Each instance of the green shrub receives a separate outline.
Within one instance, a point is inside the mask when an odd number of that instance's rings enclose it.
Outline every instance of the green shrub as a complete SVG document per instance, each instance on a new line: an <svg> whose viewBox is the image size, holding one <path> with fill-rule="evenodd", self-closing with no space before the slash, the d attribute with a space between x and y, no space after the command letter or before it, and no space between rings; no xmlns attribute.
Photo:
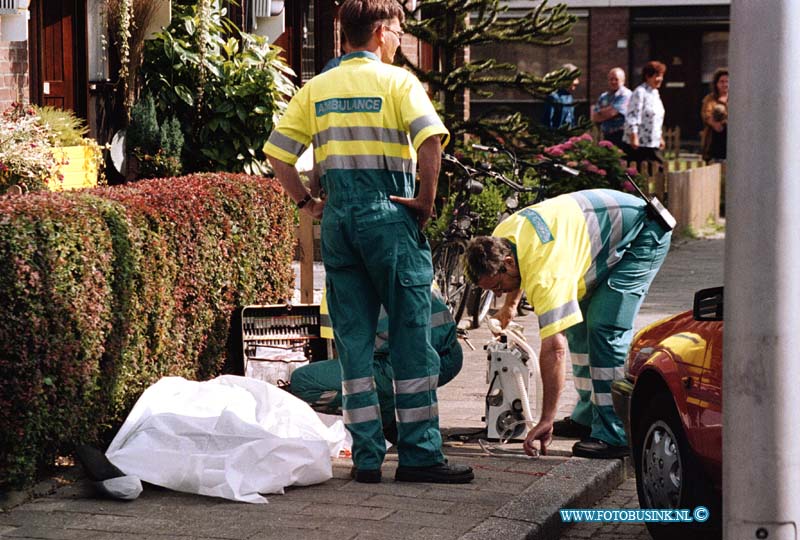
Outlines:
<svg viewBox="0 0 800 540"><path fill-rule="evenodd" d="M293 238L292 209L276 181L244 175L210 174L141 182L125 186L64 193L45 193L0 200L0 490L29 484L60 452L69 451L76 442L97 442L125 416L143 390L163 376L176 375L202 380L220 373L225 362L231 314L238 305L281 302L290 295L293 281L291 262Z"/></svg>
<svg viewBox="0 0 800 540"><path fill-rule="evenodd" d="M127 152L136 159L138 167L137 178L148 178L167 177L179 175L182 170L181 156L184 143L184 138L180 124L174 116L164 120L160 126L157 119L155 103L151 95L146 93L132 108L131 121L126 132L126 144Z"/></svg>
<svg viewBox="0 0 800 540"><path fill-rule="evenodd" d="M187 170L197 171L206 170L242 171L253 174L265 174L265 157L262 148L273 127L275 120L284 109L295 88L289 77L291 70L279 57L280 49L270 46L264 37L243 33L228 20L218 2L213 2L209 17L199 17L197 5L175 5L171 25L147 43L142 71L147 90L155 97L159 119L177 116L185 138L184 165Z"/></svg>

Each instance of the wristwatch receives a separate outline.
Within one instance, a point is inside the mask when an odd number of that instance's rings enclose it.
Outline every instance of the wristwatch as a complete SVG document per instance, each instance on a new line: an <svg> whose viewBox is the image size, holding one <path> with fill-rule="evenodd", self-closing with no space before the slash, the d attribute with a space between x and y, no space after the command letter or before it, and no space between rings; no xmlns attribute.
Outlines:
<svg viewBox="0 0 800 540"><path fill-rule="evenodd" d="M312 200L312 195L308 192L305 197L300 201L296 203L298 209L302 209L308 202Z"/></svg>

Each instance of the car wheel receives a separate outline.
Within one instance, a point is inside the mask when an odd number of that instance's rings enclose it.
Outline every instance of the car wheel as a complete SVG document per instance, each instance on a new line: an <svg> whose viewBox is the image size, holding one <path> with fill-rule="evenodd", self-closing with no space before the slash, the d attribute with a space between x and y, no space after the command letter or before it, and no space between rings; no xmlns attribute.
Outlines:
<svg viewBox="0 0 800 540"><path fill-rule="evenodd" d="M714 494L711 485L698 460L690 448L671 395L667 393L658 393L645 405L642 415L633 432L633 450L638 498L641 509L688 509L691 513L697 506L705 506L710 512L710 518L704 523L664 523L648 522L647 527L652 537L657 540L680 538L712 538L721 537L720 518L721 505L718 496Z"/></svg>

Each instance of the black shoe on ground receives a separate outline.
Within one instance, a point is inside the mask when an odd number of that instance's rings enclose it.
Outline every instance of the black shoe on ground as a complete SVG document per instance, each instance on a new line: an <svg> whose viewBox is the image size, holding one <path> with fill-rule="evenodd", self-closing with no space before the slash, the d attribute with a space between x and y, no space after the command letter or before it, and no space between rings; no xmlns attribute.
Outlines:
<svg viewBox="0 0 800 540"><path fill-rule="evenodd" d="M596 439L587 439L574 444L572 450L574 456L587 458L602 459L623 458L629 455L631 450L626 446L614 446L610 445L604 441Z"/></svg>
<svg viewBox="0 0 800 540"><path fill-rule="evenodd" d="M111 463L103 452L93 446L87 445L80 445L76 447L76 456L90 478L95 481L102 481L125 476L121 470Z"/></svg>
<svg viewBox="0 0 800 540"><path fill-rule="evenodd" d="M434 483L457 484L470 483L474 478L474 474L471 467L464 465L450 465L447 462L426 467L420 467L398 466L395 476L395 480L402 482L423 482Z"/></svg>
<svg viewBox="0 0 800 540"><path fill-rule="evenodd" d="M556 436L570 438L586 439L590 437L591 433L591 427L582 425L572 420L570 416L568 416L563 419L553 422L553 435Z"/></svg>
<svg viewBox="0 0 800 540"><path fill-rule="evenodd" d="M358 482L363 483L380 483L381 481L382 474L380 469L373 470L359 469L358 470L354 465L351 469L350 474L351 478Z"/></svg>

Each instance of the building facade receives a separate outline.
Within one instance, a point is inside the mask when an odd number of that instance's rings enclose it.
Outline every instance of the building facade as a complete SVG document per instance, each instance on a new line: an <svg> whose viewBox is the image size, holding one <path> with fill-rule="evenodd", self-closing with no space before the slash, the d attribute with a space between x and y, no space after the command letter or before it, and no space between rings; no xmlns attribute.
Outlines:
<svg viewBox="0 0 800 540"><path fill-rule="evenodd" d="M548 49L529 45L508 45L473 48L473 58L493 57L516 64L524 69L541 75L568 62L577 65L582 71L581 83L575 93L579 114L588 117L590 109L600 94L607 89L607 74L612 67L622 67L628 75L628 86L632 88L641 82L641 68L648 60L659 60L667 66L665 81L660 92L666 109L665 127L680 127L683 141L690 149L699 144L699 133L701 129L700 106L703 96L709 92L709 85L714 70L727 65L730 0L561 0L578 19L571 32L572 44ZM540 118L541 100L502 90L489 99L472 98L473 112L498 104L511 105L535 119ZM511 0L506 16L513 17L536 6L539 2Z"/></svg>

